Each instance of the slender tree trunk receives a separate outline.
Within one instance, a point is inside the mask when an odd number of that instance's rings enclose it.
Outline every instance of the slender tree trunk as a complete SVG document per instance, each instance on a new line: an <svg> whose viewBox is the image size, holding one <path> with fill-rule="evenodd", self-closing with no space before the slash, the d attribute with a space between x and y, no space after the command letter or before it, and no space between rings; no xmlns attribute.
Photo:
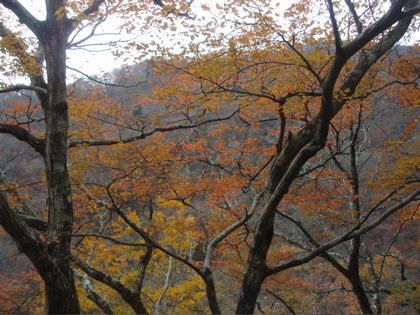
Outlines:
<svg viewBox="0 0 420 315"><path fill-rule="evenodd" d="M374 313L360 277L360 266L359 262L361 243L361 237L360 236L351 240L350 253L350 257L348 269L348 278L352 285L352 289L357 298L363 314L372 314ZM351 126L350 130L352 141L350 148L350 171L349 178L351 182L353 200L350 203L351 210L354 212L353 219L360 221L361 213L361 209L359 195L359 188L360 188L358 167L357 162L358 158L356 148L360 128L362 119L362 106L359 111L358 120L356 126Z"/></svg>
<svg viewBox="0 0 420 315"><path fill-rule="evenodd" d="M374 314L374 312L372 308L369 300L364 289L358 273L352 277L348 277L351 282L352 286L352 290L356 296L358 300L360 308L364 315L365 314Z"/></svg>
<svg viewBox="0 0 420 315"><path fill-rule="evenodd" d="M210 310L212 314L221 314L221 310L220 310L216 293L216 289L214 281L212 272L209 268L205 268L204 272L206 291L208 301Z"/></svg>

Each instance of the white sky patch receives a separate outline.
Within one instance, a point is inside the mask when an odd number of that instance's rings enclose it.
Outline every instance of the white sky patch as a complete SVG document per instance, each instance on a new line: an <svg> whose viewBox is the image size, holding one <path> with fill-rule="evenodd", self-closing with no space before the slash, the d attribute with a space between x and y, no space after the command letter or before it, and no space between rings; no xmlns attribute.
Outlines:
<svg viewBox="0 0 420 315"><path fill-rule="evenodd" d="M174 52L181 52L181 45L186 45L190 41L203 41L199 34L194 34L194 39L185 36L189 30L181 26L181 21L177 21L177 30L168 30L156 29L143 34L141 28L137 34L124 34L122 31L119 35L99 36L92 38L88 43L92 44L82 49L75 48L68 51L69 65L91 75L109 71L126 63L130 64L130 59L136 59L135 54L141 55L145 51L132 51L133 56L125 55L118 57L114 56L107 45L102 45L114 41L118 41L122 42L136 39L139 44L145 44L153 42L157 42L168 47ZM205 0L197 1L192 2L192 13L198 17L203 18L208 21L214 17L213 12L221 15L216 6L224 6L224 0ZM113 28L120 23L116 18L111 16L100 28L99 31L104 34L115 34L120 32L120 29ZM289 7L293 0L280 0L271 2L278 12L282 12ZM210 11L203 10L203 6L209 7ZM190 21L190 23L198 23L195 21ZM279 6L274 6L278 1ZM29 2L34 0L25 0ZM144 60L148 59L145 56Z"/></svg>
<svg viewBox="0 0 420 315"><path fill-rule="evenodd" d="M110 71L127 63L132 63L135 58L143 53L143 51L133 49L131 53L126 53L120 56L113 55L111 49L113 41L122 43L134 40L141 44L146 44L155 41L166 45L176 52L181 46L189 41L202 41L199 35L194 34L193 38L185 37L188 30L184 28L179 24L176 31L157 29L148 31L147 33L142 32L141 28L132 33L127 34L116 27L121 23L116 17L109 16L105 22L96 29L97 35L92 37L77 48L68 49L68 63L69 67L75 68L84 73L91 75L101 75L101 73ZM193 13L208 20L214 17L213 12L220 16L222 13L217 8L225 5L224 0L196 0L192 6ZM45 5L44 1L36 0L19 0L37 19L42 20L45 18ZM280 0L276 1L272 1L273 6L277 12L284 12L294 0ZM88 28L78 33L75 31L70 38L76 34L75 42L87 36L92 29ZM69 70L69 81L74 81L74 76L81 77L81 75ZM418 34L414 34L411 39L419 39ZM203 10L204 5L210 9L209 11ZM198 23L192 20L191 23ZM147 59L146 55L143 59Z"/></svg>

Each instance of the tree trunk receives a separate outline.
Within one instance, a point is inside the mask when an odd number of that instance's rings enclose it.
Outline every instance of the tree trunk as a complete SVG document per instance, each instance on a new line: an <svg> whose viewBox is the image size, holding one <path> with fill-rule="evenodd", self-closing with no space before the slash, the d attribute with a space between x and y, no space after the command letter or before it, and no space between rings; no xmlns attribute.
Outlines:
<svg viewBox="0 0 420 315"><path fill-rule="evenodd" d="M221 310L220 310L216 294L216 289L213 277L212 271L208 268L205 267L204 274L206 290L207 297L210 309L212 314L221 314Z"/></svg>
<svg viewBox="0 0 420 315"><path fill-rule="evenodd" d="M267 275L267 269L266 259L273 235L273 230L274 212L271 219L270 217L266 220L261 220L257 228L257 233L254 238L247 264L247 268L243 282L241 294L237 305L236 314L253 314L259 293L263 283ZM263 227L259 228L261 225L265 225Z"/></svg>
<svg viewBox="0 0 420 315"><path fill-rule="evenodd" d="M274 220L277 207L285 194L287 194L289 188L294 179L303 165L325 145L325 137L319 137L320 133L326 134L324 129L321 124L322 118L314 118L314 120L298 133L288 139L275 161L266 188L266 193L261 217L255 231L254 238L251 247L241 293L237 306L236 314L253 314L259 293L263 283L267 276L268 267L266 261L268 251L270 247L274 232Z"/></svg>
<svg viewBox="0 0 420 315"><path fill-rule="evenodd" d="M9 1L3 4L7 6L19 17L21 22L26 24L33 32L37 38L45 56L47 79L47 93L38 96L44 113L46 129L45 136L45 149L43 153L48 190L48 225L46 233L46 240L42 243L43 255L29 257L45 282L46 300L46 312L52 314L76 314L81 312L72 271L70 265L70 248L73 218L73 211L70 184L67 165L68 111L66 88L66 54L68 38L73 29L72 22L66 16L58 17L55 13L66 4L64 0L46 0L46 21L40 21L31 16L17 2ZM29 77L35 77L30 72ZM42 72L37 75L42 77ZM47 259L48 265L44 266ZM33 84L37 82L32 80Z"/></svg>
<svg viewBox="0 0 420 315"><path fill-rule="evenodd" d="M45 141L33 137L25 130L17 126L12 130L12 134L25 141L41 154L44 160L48 190L48 222L45 241L41 240L39 233L31 230L24 220L8 202L5 194L0 195L0 222L5 229L14 239L19 249L28 256L45 283L47 305L46 312L52 314L74 314L81 313L72 272L70 266L70 247L73 217L70 183L67 168L68 109L66 93L66 53L68 38L74 28L72 22L65 16L59 17L55 14L66 5L64 0L46 0L46 21L37 20L19 1L9 0L2 0L0 3L15 14L21 24L25 24L35 35L44 54L40 50L39 59L29 54L18 36L3 28L1 37L10 36L15 39L13 47L25 68L33 86L36 91L44 113L46 126ZM44 79L42 65L43 61L42 55L45 55L47 83Z"/></svg>
<svg viewBox="0 0 420 315"><path fill-rule="evenodd" d="M46 124L46 156L45 163L49 196L48 203L48 220L47 243L48 251L54 262L58 266L65 281L59 282L55 280L46 282L47 313L79 313L80 309L70 263L70 247L73 217L73 211L70 184L67 166L68 108L66 92L66 57L67 41L70 29L67 20L63 18L56 20L53 15L51 20L46 25L44 35L40 40L45 52L48 78L48 103L44 108ZM51 11L56 12L58 8L56 2L62 1L50 1L48 5Z"/></svg>

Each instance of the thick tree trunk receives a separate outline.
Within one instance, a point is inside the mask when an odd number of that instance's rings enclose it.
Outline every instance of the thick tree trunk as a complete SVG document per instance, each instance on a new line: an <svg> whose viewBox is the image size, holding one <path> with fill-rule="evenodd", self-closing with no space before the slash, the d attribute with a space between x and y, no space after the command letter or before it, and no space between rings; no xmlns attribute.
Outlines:
<svg viewBox="0 0 420 315"><path fill-rule="evenodd" d="M303 165L324 146L325 142L326 132L325 127L329 125L322 124L323 118L319 115L303 129L295 135L288 138L284 147L276 159L271 170L270 177L266 186L266 193L264 199L264 204L261 217L255 231L254 238L251 247L241 293L237 306L236 314L253 314L259 293L263 283L267 276L268 267L266 261L268 251L270 247L274 232L274 220L277 207L284 196Z"/></svg>
<svg viewBox="0 0 420 315"><path fill-rule="evenodd" d="M365 314L374 314L374 312L371 306L369 299L366 294L365 290L361 281L358 273L348 279L350 280L352 285L352 289L358 300L360 308L364 315Z"/></svg>
<svg viewBox="0 0 420 315"><path fill-rule="evenodd" d="M65 17L58 18L55 14L64 5L64 1L46 0L47 19L42 32L38 37L45 53L48 84L48 97L47 104L43 104L46 125L45 146L45 165L49 197L48 202L48 227L46 240L48 253L60 270L60 278L44 279L46 291L47 312L52 314L69 313L73 314L80 313L80 308L73 275L70 264L70 247L73 218L73 210L70 184L67 166L67 145L69 120L66 90L66 53L68 38L72 30L71 22Z"/></svg>
<svg viewBox="0 0 420 315"><path fill-rule="evenodd" d="M46 21L40 21L34 18L18 1L5 0L0 2L17 16L20 22L26 25L36 36L45 55L46 66L48 81L44 80L42 67L38 63L44 62L43 58L37 59L26 52L25 48L17 36L14 47L18 52L22 62L26 67L32 84L35 88L44 113L46 126L45 141L35 138L28 132L18 126L11 127L11 133L21 140L26 142L42 155L44 160L48 189L48 224L46 224L46 241L41 241L38 233L31 231L24 221L8 203L6 194L2 196L0 214L0 222L5 229L15 240L19 249L29 257L45 283L47 304L46 312L53 314L75 314L80 312L80 308L72 272L70 268L70 249L73 215L70 184L67 167L68 109L66 97L66 53L68 37L73 29L72 22L65 17L58 18L55 13L64 6L64 0L46 0ZM1 36L16 36L3 28Z"/></svg>
<svg viewBox="0 0 420 315"><path fill-rule="evenodd" d="M254 238L247 264L247 268L243 282L241 294L237 305L236 314L253 314L259 293L263 283L267 275L267 269L266 259L269 248L270 247L273 235L273 224L275 212L269 214L269 217L264 220L261 220L257 228L257 233Z"/></svg>
<svg viewBox="0 0 420 315"><path fill-rule="evenodd" d="M48 81L44 80L42 67L38 63L44 62L41 51L38 59L28 54L18 37L3 28L1 36L15 37L14 49L18 51L18 55L26 69L32 84L36 90L44 113L46 126L45 141L37 139L26 133L21 134L23 130L17 126L11 130L17 138L25 141L43 156L44 160L48 189L48 222L45 241L41 241L38 233L31 231L24 221L7 202L7 196L3 194L0 206L0 222L8 233L14 238L19 249L28 256L44 281L46 290L47 307L45 312L53 314L75 314L80 312L80 308L72 272L70 266L70 247L72 228L73 214L70 185L67 167L68 109L66 94L66 53L68 38L73 29L72 21L65 16L59 17L55 14L66 5L64 0L46 0L46 21L40 21L33 17L25 7L17 1L9 0L2 0L0 3L14 13L21 23L25 24L39 40L39 46L44 51Z"/></svg>

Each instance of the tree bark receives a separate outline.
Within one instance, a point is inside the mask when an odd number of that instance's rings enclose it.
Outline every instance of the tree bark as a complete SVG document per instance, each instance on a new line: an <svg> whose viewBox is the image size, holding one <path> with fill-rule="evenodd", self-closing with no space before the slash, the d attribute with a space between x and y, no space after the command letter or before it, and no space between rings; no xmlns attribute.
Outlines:
<svg viewBox="0 0 420 315"><path fill-rule="evenodd" d="M116 279L86 264L81 261L74 259L75 264L80 268L90 277L96 280L105 284L116 291L123 299L134 311L137 314L148 314L148 313L138 294L131 290Z"/></svg>
<svg viewBox="0 0 420 315"><path fill-rule="evenodd" d="M57 265L57 261L52 258L48 250L48 246L39 237L39 233L32 230L29 227L19 214L10 205L7 201L7 195L2 191L0 191L0 223L6 231L15 241L19 250L27 256L33 264L44 281L48 298L48 305L47 312L51 314L75 314L79 312L79 305L74 285L69 279L67 275L62 272L61 266ZM73 297L68 295L73 293Z"/></svg>
<svg viewBox="0 0 420 315"><path fill-rule="evenodd" d="M13 214L14 210L3 205L3 213L10 218L3 218L2 225L15 240L18 246L30 259L45 282L46 300L46 312L52 314L75 314L80 313L80 308L72 271L70 267L70 247L73 217L73 211L70 184L67 166L68 110L66 91L66 53L68 38L73 29L72 22L65 16L58 18L55 13L66 4L64 0L46 0L46 21L40 21L31 15L19 2L11 0L2 0L1 3L15 14L21 23L25 24L35 35L45 55L47 78L47 83L43 80L41 66L37 63L42 61L32 57L24 60L25 52L17 43L14 48L20 51L23 64L27 63L28 75L31 79L31 84L37 87L36 91L44 113L46 129L45 136L45 147L34 146L38 152L42 150L42 155L44 159L48 190L48 224L45 242L39 242L36 236L27 226L25 222L20 222L21 229L25 237L18 237L14 231L19 225L17 216ZM38 254L32 249L37 248ZM33 246L27 246L30 242Z"/></svg>

